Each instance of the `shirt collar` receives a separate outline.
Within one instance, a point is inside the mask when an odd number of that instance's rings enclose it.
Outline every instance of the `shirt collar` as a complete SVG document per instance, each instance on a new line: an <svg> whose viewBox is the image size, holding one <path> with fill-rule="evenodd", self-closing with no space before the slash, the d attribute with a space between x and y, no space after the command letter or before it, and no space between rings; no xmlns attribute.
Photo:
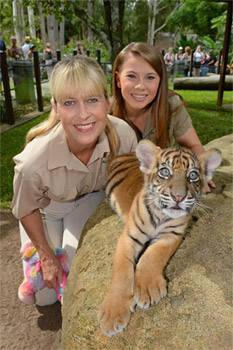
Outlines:
<svg viewBox="0 0 233 350"><path fill-rule="evenodd" d="M50 136L48 162L48 169L51 170L60 167L67 167L67 169L88 172L88 166L95 161L100 158L104 158L110 153L110 149L108 139L106 133L103 131L99 138L98 142L92 155L87 165L84 164L70 152L66 139L65 132L60 122L51 132Z"/></svg>

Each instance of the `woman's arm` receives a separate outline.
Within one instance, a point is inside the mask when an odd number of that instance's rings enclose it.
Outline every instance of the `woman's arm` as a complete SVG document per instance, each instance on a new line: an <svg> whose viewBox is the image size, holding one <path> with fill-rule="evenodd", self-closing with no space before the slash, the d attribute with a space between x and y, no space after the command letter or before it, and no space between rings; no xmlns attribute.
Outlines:
<svg viewBox="0 0 233 350"><path fill-rule="evenodd" d="M190 149L195 153L198 155L204 152L205 152L205 150L201 143L197 134L194 128L192 127L191 127L182 135L178 137L177 137L176 141L182 146L186 147Z"/></svg>
<svg viewBox="0 0 233 350"><path fill-rule="evenodd" d="M205 152L205 150L202 144L201 143L199 138L194 128L192 127L191 127L182 135L176 138L177 141L180 145L188 148L192 150L195 154L199 155ZM204 186L203 190L205 193L210 192L211 192L211 188L215 188L216 187L213 181L211 180Z"/></svg>
<svg viewBox="0 0 233 350"><path fill-rule="evenodd" d="M41 214L39 210L35 210L35 211L27 215L20 219L23 226L29 237L36 248L40 257L44 281L49 288L56 288L57 280L61 280L62 268L59 261L54 254L46 239L44 231L42 219Z"/></svg>

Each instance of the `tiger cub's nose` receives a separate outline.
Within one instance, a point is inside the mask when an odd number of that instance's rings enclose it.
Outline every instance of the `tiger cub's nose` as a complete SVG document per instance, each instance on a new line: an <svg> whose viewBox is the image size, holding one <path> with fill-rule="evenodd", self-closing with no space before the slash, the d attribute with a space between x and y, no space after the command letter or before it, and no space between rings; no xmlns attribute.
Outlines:
<svg viewBox="0 0 233 350"><path fill-rule="evenodd" d="M172 198L178 203L180 203L185 197L185 195L177 194L171 194Z"/></svg>

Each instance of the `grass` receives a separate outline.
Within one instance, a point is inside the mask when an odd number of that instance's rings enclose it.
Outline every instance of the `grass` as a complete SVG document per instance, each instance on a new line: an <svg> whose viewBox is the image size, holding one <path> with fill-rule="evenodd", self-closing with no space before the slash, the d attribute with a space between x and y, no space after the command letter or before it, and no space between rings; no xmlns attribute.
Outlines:
<svg viewBox="0 0 233 350"><path fill-rule="evenodd" d="M204 144L216 138L232 133L232 111L216 110L217 92L215 91L199 91L181 90L176 92L183 97L186 102L188 110L192 118L193 124L203 144ZM1 172L0 193L1 195L0 208L9 208L12 195L13 170L14 164L11 158L23 149L27 131L32 127L46 118L47 113L27 123L9 130L1 135ZM228 104L232 103L232 92L224 92L224 104Z"/></svg>
<svg viewBox="0 0 233 350"><path fill-rule="evenodd" d="M14 168L13 156L17 154L23 150L25 143L25 137L29 129L41 122L46 118L48 114L46 113L39 117L20 126L15 127L1 134L1 151L0 153L1 157L0 172L1 176L0 187L0 208L9 208L12 197L13 190L12 185L13 180Z"/></svg>
<svg viewBox="0 0 233 350"><path fill-rule="evenodd" d="M190 115L191 115L193 124L202 143L205 144L212 140L228 134L232 133L232 111L228 111L221 109L217 110L216 106L217 96L217 91L200 91L180 90L176 90L183 98L186 103L186 106ZM229 104L229 105L233 103L233 95L232 91L225 91L224 94L224 99L223 104Z"/></svg>

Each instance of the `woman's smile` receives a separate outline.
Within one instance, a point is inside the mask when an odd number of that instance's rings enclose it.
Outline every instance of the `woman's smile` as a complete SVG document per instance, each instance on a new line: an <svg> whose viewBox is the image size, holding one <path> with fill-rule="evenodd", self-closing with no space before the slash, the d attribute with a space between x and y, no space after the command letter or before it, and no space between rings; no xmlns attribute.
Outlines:
<svg viewBox="0 0 233 350"><path fill-rule="evenodd" d="M146 94L138 94L134 93L130 95L138 102L144 102L148 95Z"/></svg>
<svg viewBox="0 0 233 350"><path fill-rule="evenodd" d="M80 124L75 124L74 126L77 130L78 131L83 133L91 131L94 127L95 126L95 122L88 122L90 123Z"/></svg>

